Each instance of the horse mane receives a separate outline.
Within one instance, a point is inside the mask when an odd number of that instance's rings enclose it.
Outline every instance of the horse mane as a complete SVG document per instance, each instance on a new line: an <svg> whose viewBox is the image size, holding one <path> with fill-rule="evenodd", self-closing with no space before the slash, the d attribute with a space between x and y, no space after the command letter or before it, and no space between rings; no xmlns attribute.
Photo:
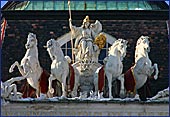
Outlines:
<svg viewBox="0 0 170 117"><path fill-rule="evenodd" d="M36 35L32 33L29 33L28 36L28 38L32 37L32 38L36 39Z"/></svg>
<svg viewBox="0 0 170 117"><path fill-rule="evenodd" d="M112 47L116 47L119 43L119 41L117 39L114 44L113 43Z"/></svg>
<svg viewBox="0 0 170 117"><path fill-rule="evenodd" d="M64 56L63 52L59 43L55 40L55 48Z"/></svg>
<svg viewBox="0 0 170 117"><path fill-rule="evenodd" d="M118 45L120 40L116 40L110 48L114 48Z"/></svg>
<svg viewBox="0 0 170 117"><path fill-rule="evenodd" d="M124 41L121 39L117 39L119 40L116 40L110 48L115 48L119 43L120 42Z"/></svg>
<svg viewBox="0 0 170 117"><path fill-rule="evenodd" d="M36 37L36 34L32 33L29 33L27 38L33 38L35 40L35 44L37 47L38 41Z"/></svg>
<svg viewBox="0 0 170 117"><path fill-rule="evenodd" d="M139 46L141 43L143 39L149 39L149 37L147 36L143 36L143 35L137 40L136 47L140 47Z"/></svg>
<svg viewBox="0 0 170 117"><path fill-rule="evenodd" d="M64 54L59 44L55 39L51 39L51 40L53 44L52 45L55 50L55 51L52 55L51 51L49 54L51 59L53 60L54 59L53 56L55 57L56 58L60 57L56 55L60 55L61 58L63 56L64 58ZM53 55L53 54L54 54L55 55Z"/></svg>

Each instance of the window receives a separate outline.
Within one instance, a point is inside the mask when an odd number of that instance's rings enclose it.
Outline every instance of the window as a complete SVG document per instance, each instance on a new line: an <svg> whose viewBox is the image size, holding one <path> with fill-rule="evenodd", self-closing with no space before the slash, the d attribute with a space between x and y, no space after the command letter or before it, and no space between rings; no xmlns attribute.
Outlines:
<svg viewBox="0 0 170 117"><path fill-rule="evenodd" d="M33 10L42 10L43 8L43 2L41 1L32 1L33 3Z"/></svg>
<svg viewBox="0 0 170 117"><path fill-rule="evenodd" d="M107 5L107 10L117 10L117 6L116 8L117 5L117 2L109 1L105 4Z"/></svg>
<svg viewBox="0 0 170 117"><path fill-rule="evenodd" d="M111 45L108 43L106 43L105 47L101 49L100 53L98 57L98 62L101 64L103 64L103 60L108 54L108 49ZM64 54L66 57L66 55L70 57L72 59L70 60L74 60L72 58L72 50L71 41L70 41L66 43L61 47ZM75 41L76 40L73 40L73 45Z"/></svg>
<svg viewBox="0 0 170 117"><path fill-rule="evenodd" d="M54 4L54 9L57 10L64 10L64 1L55 1Z"/></svg>
<svg viewBox="0 0 170 117"><path fill-rule="evenodd" d="M30 2L30 0L27 4L25 9L23 10L33 10L33 2Z"/></svg>
<svg viewBox="0 0 170 117"><path fill-rule="evenodd" d="M134 10L138 8L139 8L139 4L138 3L140 2L131 1L129 2L128 3L128 9L130 10Z"/></svg>
<svg viewBox="0 0 170 117"><path fill-rule="evenodd" d="M106 10L106 2L104 1L98 1L96 2L97 10Z"/></svg>
<svg viewBox="0 0 170 117"><path fill-rule="evenodd" d="M54 9L54 5L53 1L44 1L44 10L53 10Z"/></svg>
<svg viewBox="0 0 170 117"><path fill-rule="evenodd" d="M76 8L75 6L75 10L84 10L85 9L85 5L84 1L77 1L76 3L75 1Z"/></svg>
<svg viewBox="0 0 170 117"><path fill-rule="evenodd" d="M84 10L96 10L96 5L94 1L86 1L85 4L86 8L85 6L86 9Z"/></svg>
<svg viewBox="0 0 170 117"><path fill-rule="evenodd" d="M126 1L122 1L124 2L117 2L117 9L120 10L128 10L128 6Z"/></svg>

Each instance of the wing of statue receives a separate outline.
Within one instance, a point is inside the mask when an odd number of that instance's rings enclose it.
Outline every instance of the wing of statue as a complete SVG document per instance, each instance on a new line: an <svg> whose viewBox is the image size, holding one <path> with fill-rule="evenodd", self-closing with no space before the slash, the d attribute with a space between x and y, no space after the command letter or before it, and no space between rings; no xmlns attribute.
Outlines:
<svg viewBox="0 0 170 117"><path fill-rule="evenodd" d="M100 21L96 20L95 23L90 25L90 28L97 34L101 32L102 30L102 23L101 25Z"/></svg>
<svg viewBox="0 0 170 117"><path fill-rule="evenodd" d="M71 32L67 33L62 36L58 38L57 39L57 40L59 43L61 47L63 45L71 40ZM115 41L116 40L118 40L116 38L109 34L104 32L100 32L103 33L106 37L106 39L107 43L108 43L112 45ZM73 38L72 38L73 40L75 39Z"/></svg>
<svg viewBox="0 0 170 117"><path fill-rule="evenodd" d="M115 40L118 40L116 38L107 33L103 32L101 32L102 30L102 23L101 25L100 21L96 20L94 24L91 24L90 28L97 34L101 33L105 35L106 37L106 41L110 44L112 45L113 44Z"/></svg>
<svg viewBox="0 0 170 117"><path fill-rule="evenodd" d="M65 43L71 40L72 37L73 40L80 37L81 36L81 32L82 28L80 27L74 27L74 31L72 33L71 31L58 38L57 39L58 43L59 41L60 46L64 45Z"/></svg>
<svg viewBox="0 0 170 117"><path fill-rule="evenodd" d="M57 39L57 40L60 45L61 46L65 44L66 43L71 40L71 31L67 33L58 38Z"/></svg>
<svg viewBox="0 0 170 117"><path fill-rule="evenodd" d="M112 45L117 39L111 35L107 33L103 32L100 33L103 33L106 37L107 44L108 43Z"/></svg>

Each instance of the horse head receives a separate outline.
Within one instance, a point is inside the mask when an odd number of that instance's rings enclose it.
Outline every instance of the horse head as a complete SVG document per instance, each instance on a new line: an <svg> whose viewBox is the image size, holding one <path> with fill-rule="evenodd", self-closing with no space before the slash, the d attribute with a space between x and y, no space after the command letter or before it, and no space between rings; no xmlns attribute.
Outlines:
<svg viewBox="0 0 170 117"><path fill-rule="evenodd" d="M121 57L123 57L123 59L126 55L126 50L128 41L127 41L123 39L118 39L118 41L117 39L109 49L109 54L112 54L116 52L114 51L118 51L115 53L119 52Z"/></svg>
<svg viewBox="0 0 170 117"><path fill-rule="evenodd" d="M141 36L137 41L137 45L135 46L139 47L143 47L143 48L146 52L150 52L149 39L149 37L147 36Z"/></svg>
<svg viewBox="0 0 170 117"><path fill-rule="evenodd" d="M28 49L33 48L31 47L37 46L37 42L36 35L32 33L29 33L27 39L27 43L25 44L25 48Z"/></svg>
<svg viewBox="0 0 170 117"><path fill-rule="evenodd" d="M45 49L46 47L48 51L48 49L60 48L60 44L54 39L49 39L51 40L47 41L46 46L44 46Z"/></svg>
<svg viewBox="0 0 170 117"><path fill-rule="evenodd" d="M49 39L51 40L47 41L46 46L43 47L48 49L47 50L52 60L56 59L55 58L55 55L59 54L59 51L61 51L61 48L59 43L54 39Z"/></svg>

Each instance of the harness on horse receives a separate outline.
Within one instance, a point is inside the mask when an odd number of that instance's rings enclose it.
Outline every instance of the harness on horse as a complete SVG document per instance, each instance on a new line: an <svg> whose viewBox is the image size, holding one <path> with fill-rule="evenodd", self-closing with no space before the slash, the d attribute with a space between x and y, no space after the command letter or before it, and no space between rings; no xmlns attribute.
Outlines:
<svg viewBox="0 0 170 117"><path fill-rule="evenodd" d="M136 82L133 71L133 67L132 67L124 74L124 78L125 82L124 81L125 88L129 94L130 93L136 94L135 88L136 86Z"/></svg>

